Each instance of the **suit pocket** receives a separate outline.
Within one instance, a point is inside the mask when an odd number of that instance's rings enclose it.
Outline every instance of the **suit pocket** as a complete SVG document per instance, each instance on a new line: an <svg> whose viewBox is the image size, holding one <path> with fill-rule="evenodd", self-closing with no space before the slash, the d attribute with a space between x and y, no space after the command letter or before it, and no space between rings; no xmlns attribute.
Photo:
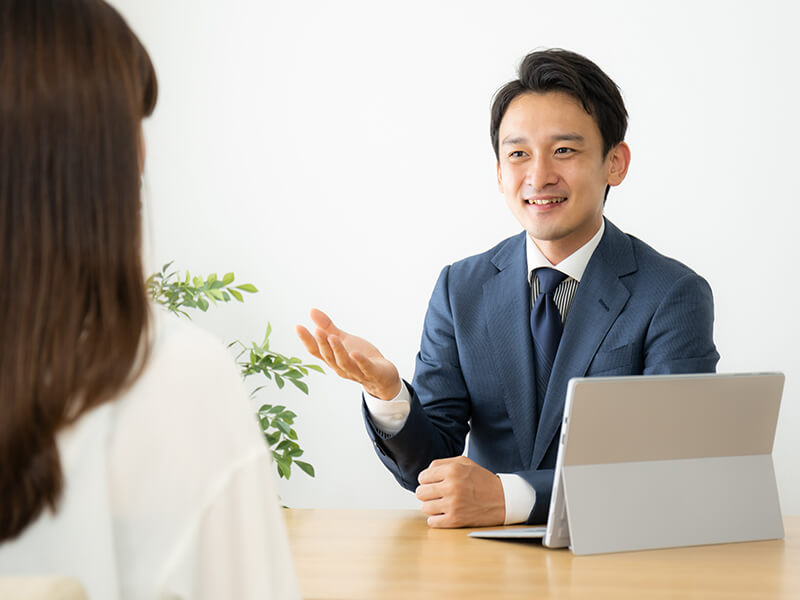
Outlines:
<svg viewBox="0 0 800 600"><path fill-rule="evenodd" d="M596 354L587 372L588 376L605 375L619 375L630 374L632 363L633 343L608 350L599 350Z"/></svg>

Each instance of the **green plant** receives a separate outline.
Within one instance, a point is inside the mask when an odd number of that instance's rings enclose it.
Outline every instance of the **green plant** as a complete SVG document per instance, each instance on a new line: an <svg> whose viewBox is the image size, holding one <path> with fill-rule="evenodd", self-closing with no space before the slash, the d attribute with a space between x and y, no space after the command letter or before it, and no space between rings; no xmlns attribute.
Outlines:
<svg viewBox="0 0 800 600"><path fill-rule="evenodd" d="M147 289L152 299L174 314L191 318L186 309L197 309L206 312L210 306L235 300L244 302L244 293L252 294L258 292L257 288L249 283L234 285L234 272L227 273L220 279L213 273L207 277L193 276L187 270L182 278L177 271L171 271L172 261L147 279ZM236 360L244 379L256 375L260 375L273 382L281 389L289 382L302 392L308 395L308 386L302 379L308 376L310 370L325 372L317 365L304 363L298 358L285 356L270 349L269 340L272 330L269 323L263 341L246 344L236 339L227 346L239 348ZM297 415L282 405L262 404L256 415L267 443L273 454L279 476L289 479L293 463L311 477L315 476L314 468L311 464L297 459L305 453L298 443L298 437L293 425ZM255 397L266 385L259 385L250 392L251 399Z"/></svg>

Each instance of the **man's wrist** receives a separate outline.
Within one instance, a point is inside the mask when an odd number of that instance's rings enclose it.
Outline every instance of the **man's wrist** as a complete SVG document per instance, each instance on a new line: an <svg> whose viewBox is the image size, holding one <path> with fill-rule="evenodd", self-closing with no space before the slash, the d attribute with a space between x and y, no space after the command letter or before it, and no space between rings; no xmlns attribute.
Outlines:
<svg viewBox="0 0 800 600"><path fill-rule="evenodd" d="M410 409L411 396L406 386L401 383L401 388L398 394L390 400L383 400L373 396L364 389L364 400L371 419L374 425L384 434L393 435L400 431L406 423Z"/></svg>
<svg viewBox="0 0 800 600"><path fill-rule="evenodd" d="M390 388L368 390L364 386L364 392L377 399L385 401L391 401L398 398L404 388L403 381L398 377L397 381Z"/></svg>

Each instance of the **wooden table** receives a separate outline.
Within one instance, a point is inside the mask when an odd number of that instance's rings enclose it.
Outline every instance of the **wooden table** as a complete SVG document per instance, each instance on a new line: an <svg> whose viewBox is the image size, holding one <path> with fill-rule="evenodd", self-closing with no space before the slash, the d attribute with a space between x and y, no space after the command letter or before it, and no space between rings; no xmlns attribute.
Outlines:
<svg viewBox="0 0 800 600"><path fill-rule="evenodd" d="M428 528L422 514L416 511L287 509L285 515L297 571L305 599L460 599L544 598L639 599L648 598L747 599L800 598L800 517L785 517L786 539L780 540L576 557L567 549L544 549L539 541L501 541L467 538L467 530L440 530Z"/></svg>

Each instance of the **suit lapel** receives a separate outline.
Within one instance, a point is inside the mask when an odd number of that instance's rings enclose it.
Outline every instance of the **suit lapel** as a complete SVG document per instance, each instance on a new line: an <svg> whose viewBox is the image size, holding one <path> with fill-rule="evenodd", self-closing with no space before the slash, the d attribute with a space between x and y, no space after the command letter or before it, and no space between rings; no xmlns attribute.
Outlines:
<svg viewBox="0 0 800 600"><path fill-rule="evenodd" d="M603 339L629 299L630 294L627 288L620 282L619 277L637 270L630 239L607 220L606 229L602 239L589 262L579 285L568 316L553 367L537 431L531 466L537 469L561 424L566 391L569 379L584 376Z"/></svg>
<svg viewBox="0 0 800 600"><path fill-rule="evenodd" d="M513 238L498 251L491 261L500 271L483 284L483 308L494 353L498 377L503 387L506 406L523 465L527 465L533 449L534 433L537 427L535 405L535 382L533 370L533 350L529 326L530 302L530 289L527 279L527 262L525 250L525 232Z"/></svg>

